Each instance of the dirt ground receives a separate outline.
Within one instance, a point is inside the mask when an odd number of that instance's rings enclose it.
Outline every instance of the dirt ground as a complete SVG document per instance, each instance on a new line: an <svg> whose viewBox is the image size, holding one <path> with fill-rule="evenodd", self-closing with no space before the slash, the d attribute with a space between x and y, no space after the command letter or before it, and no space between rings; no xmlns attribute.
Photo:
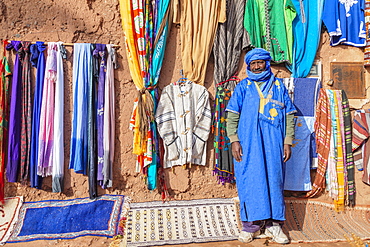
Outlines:
<svg viewBox="0 0 370 247"><path fill-rule="evenodd" d="M118 45L117 54L120 68L115 71L116 123L115 155L113 187L108 189L99 189L99 194L118 194L130 196L133 202L161 201L161 187L151 192L146 187L143 174L135 172L135 157L132 153L132 134L128 127L134 99L136 95L136 89L132 81L128 66L119 10L119 0L65 0L61 1L47 0L22 0L20 5L19 1L7 0L0 0L0 39L31 41L62 41L66 43L101 43ZM65 107L64 111L65 121L65 170L64 189L63 193L51 193L51 177L45 178L41 190L31 188L27 185L5 182L5 196L24 196L24 201L57 200L88 197L88 186L87 177L68 169L70 144L72 107L72 72L73 50L72 46L66 46L68 57L64 64L65 80ZM237 196L235 185L228 184L224 185L218 183L213 175L213 136L209 137L207 152L207 165L203 167L196 166L186 169L179 167L165 170L164 174L171 198L175 200L185 200L209 198L229 198ZM363 49L347 46L330 47L328 33L323 33L316 59L322 62L322 81L325 88L330 78L330 62L363 62ZM180 78L181 62L179 28L173 25L169 36L159 85L159 89ZM108 246L111 240L106 238L88 237L82 237L74 240L66 240L38 241L16 244L6 244L6 246L25 246L29 247L50 246ZM361 182L361 173L356 170L357 205L370 205L370 187ZM207 68L205 87L209 90L213 106L214 93L213 76L213 56L211 55ZM250 244L244 245L237 241L214 243L183 245L186 246L264 246L261 239ZM369 108L369 99L349 99L352 109ZM291 76L283 65L272 67L275 74L279 77ZM293 246L346 246L344 242L339 244L328 244L290 245ZM364 75L367 90L369 90L370 75L369 70L365 68ZM239 74L240 79L245 77L245 68L241 59ZM14 54L6 53L10 60L14 63ZM325 195L319 198L331 201ZM33 79L35 73L33 68Z"/></svg>

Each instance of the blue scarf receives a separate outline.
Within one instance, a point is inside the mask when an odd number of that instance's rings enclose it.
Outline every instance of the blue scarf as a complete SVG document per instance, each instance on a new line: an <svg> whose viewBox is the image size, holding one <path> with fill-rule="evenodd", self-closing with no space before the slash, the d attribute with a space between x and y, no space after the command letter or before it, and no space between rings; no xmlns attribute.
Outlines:
<svg viewBox="0 0 370 247"><path fill-rule="evenodd" d="M247 70L248 78L251 80L259 82L262 81L268 81L271 77L273 74L270 68L270 63L271 57L269 52L261 48L256 48L248 52L245 56L245 62L247 65ZM255 60L265 60L266 62L266 66L265 70L261 73L253 73L250 69L250 63Z"/></svg>

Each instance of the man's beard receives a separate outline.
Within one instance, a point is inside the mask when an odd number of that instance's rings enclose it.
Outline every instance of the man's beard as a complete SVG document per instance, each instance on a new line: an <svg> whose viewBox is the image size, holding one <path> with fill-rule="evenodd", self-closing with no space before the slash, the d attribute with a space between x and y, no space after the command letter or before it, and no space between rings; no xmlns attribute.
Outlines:
<svg viewBox="0 0 370 247"><path fill-rule="evenodd" d="M251 71L254 73L258 72L262 72L266 69L260 68L258 68Z"/></svg>

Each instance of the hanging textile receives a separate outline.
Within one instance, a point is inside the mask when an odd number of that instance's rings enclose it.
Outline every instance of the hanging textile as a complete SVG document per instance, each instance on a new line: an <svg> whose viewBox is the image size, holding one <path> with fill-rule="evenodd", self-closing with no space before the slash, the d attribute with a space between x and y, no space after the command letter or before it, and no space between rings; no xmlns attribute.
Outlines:
<svg viewBox="0 0 370 247"><path fill-rule="evenodd" d="M328 97L326 93L325 89L320 89L318 103L316 109L316 118L314 126L316 135L316 148L318 156L318 166L316 174L315 179L312 186L313 188L309 193L308 191L307 196L312 197L316 195L325 187L325 176L329 155L330 148L331 128L331 120L330 105Z"/></svg>
<svg viewBox="0 0 370 247"><path fill-rule="evenodd" d="M73 104L72 127L70 151L70 159L69 168L72 169L77 173L81 173L86 175L88 158L88 122L85 114L89 111L88 101L88 94L92 79L92 59L91 44L85 43L74 43L73 64Z"/></svg>
<svg viewBox="0 0 370 247"><path fill-rule="evenodd" d="M345 92L346 91L342 91L342 97L343 119L344 126L345 148L345 162L347 174L347 180L348 202L347 204L352 207L355 206L355 195L356 191L355 186L355 180L354 165L352 147L352 123L349 102L347 96Z"/></svg>
<svg viewBox="0 0 370 247"><path fill-rule="evenodd" d="M104 179L102 173L104 162L104 140L103 136L104 126L104 95L106 71L106 46L103 44L96 44L95 49L93 53L95 58L99 61L100 59L100 64L98 64L98 79L97 102L97 119L96 123L97 127L97 152L98 156L97 161L97 179L101 186ZM95 73L94 76L95 78Z"/></svg>
<svg viewBox="0 0 370 247"><path fill-rule="evenodd" d="M63 59L67 59L65 47L64 47L62 42L57 42L56 67L55 94L55 103L53 139L54 141L52 153L53 160L52 169L52 191L55 193L59 193L63 191L64 164L64 80Z"/></svg>
<svg viewBox="0 0 370 247"><path fill-rule="evenodd" d="M369 139L370 133L369 135L370 115L370 109L365 110L359 110L355 112L353 119L353 131L352 146L352 150L356 152L355 158L355 163L358 169L363 172L362 181L370 186L370 161L369 157L370 151Z"/></svg>
<svg viewBox="0 0 370 247"><path fill-rule="evenodd" d="M114 69L117 69L118 67L115 50L111 44L106 45L108 57L107 58L107 65L106 76L104 86L104 112L103 127L104 125L103 134L104 139L103 146L104 150L102 176L103 174L103 179L101 182L101 187L106 188L112 187L113 173L114 151L115 129L115 101L114 78Z"/></svg>
<svg viewBox="0 0 370 247"><path fill-rule="evenodd" d="M366 44L364 52L364 66L369 66L370 64L370 0L365 0L365 16L366 34Z"/></svg>
<svg viewBox="0 0 370 247"><path fill-rule="evenodd" d="M20 162L21 140L21 125L22 119L21 121L22 101L21 99L22 95L21 75L22 67L19 58L18 52L21 48L21 41L11 41L11 43L7 45L6 49L10 50L14 49L16 53L13 70L13 75L11 89L10 107L9 124L8 156L7 168L6 170L7 182L17 182L19 162Z"/></svg>
<svg viewBox="0 0 370 247"><path fill-rule="evenodd" d="M158 127L158 131L164 142L165 153L164 156L164 169L178 165L193 164L205 166L206 162L206 145L209 134L212 119L209 101L209 94L207 90L204 86L188 81L183 83L172 83L164 88L162 92L155 116Z"/></svg>
<svg viewBox="0 0 370 247"><path fill-rule="evenodd" d="M266 49L271 53L272 59L275 63L280 63L285 62L292 63L292 49L293 43L292 22L296 15L295 9L291 0L268 1L262 0L257 0L255 1L247 1L246 3L244 21L244 26L249 35L250 41L252 46Z"/></svg>
<svg viewBox="0 0 370 247"><path fill-rule="evenodd" d="M37 41L36 44L31 45L31 60L32 66L37 67L36 77L36 81L34 94L33 111L32 124L31 137L30 160L30 175L31 187L41 189L42 181L42 177L37 175L38 153L39 141L40 121L40 117L41 103L43 90L45 71L45 58L44 53L45 47L44 42Z"/></svg>
<svg viewBox="0 0 370 247"><path fill-rule="evenodd" d="M328 30L330 37L330 44L333 46L337 45L342 44L350 45L358 47L364 47L366 44L366 31L364 15L365 5L365 0L352 1L334 0L326 0L324 4L322 18L323 21Z"/></svg>
<svg viewBox="0 0 370 247"><path fill-rule="evenodd" d="M30 72L31 67L30 58L30 42L23 41L21 42L22 46L19 52L19 58L22 65L22 85L21 90L22 100L21 133L21 146L20 169L20 181L23 185L27 182L28 178L30 154L31 125L32 112L31 111L31 76Z"/></svg>
<svg viewBox="0 0 370 247"><path fill-rule="evenodd" d="M223 23L219 23L218 26L213 47L213 51L215 64L214 71L214 80L216 88L215 110L214 121L212 128L215 137L214 141L215 155L214 173L219 181L223 183L234 181L233 160L230 146L230 142L226 134L226 114L225 109L232 92L239 81L239 78L233 76L238 72L241 51L249 45L249 41L243 23L245 4L245 0L226 0L226 12L227 20Z"/></svg>
<svg viewBox="0 0 370 247"><path fill-rule="evenodd" d="M6 55L6 47L9 42L5 40L3 43L3 53L2 58L0 61L0 87L1 85L0 92L0 203L4 203L4 196L5 198L4 189L5 161L6 155L5 153L7 149L7 144L9 112L9 91L10 79L11 73Z"/></svg>
<svg viewBox="0 0 370 247"><path fill-rule="evenodd" d="M292 77L297 78L303 78L308 75L314 62L321 35L322 15L324 0L307 1L301 0L291 0L296 10L296 16L293 21L292 25L294 41L293 42L293 58L291 66L288 66L292 73Z"/></svg>
<svg viewBox="0 0 370 247"><path fill-rule="evenodd" d="M53 134L54 127L54 117L55 95L55 85L57 72L56 70L57 60L56 62L57 50L57 46L55 42L49 42L48 47L45 74L42 97L41 101L40 118L39 142L38 151L38 175L44 177L52 175L53 154L52 149L53 151L54 133Z"/></svg>
<svg viewBox="0 0 370 247"><path fill-rule="evenodd" d="M181 53L184 76L191 81L204 85L206 70L208 61L214 41L218 24L226 21L226 0L175 0L175 11L176 15L174 21L180 24Z"/></svg>
<svg viewBox="0 0 370 247"><path fill-rule="evenodd" d="M139 91L130 122L130 129L134 131L133 149L133 153L137 155L137 170L144 172L147 177L147 181L148 189L152 190L156 188L157 172L157 167L160 163L159 158L159 147L155 124L153 115L155 110L157 99L157 93L156 86L158 81L163 59L166 42L169 30L170 8L171 4L170 0L151 1L147 0L135 0L127 1L121 0L120 5L122 25L125 36L127 56L131 75L136 86Z"/></svg>
<svg viewBox="0 0 370 247"><path fill-rule="evenodd" d="M87 117L88 121L87 122L88 133L87 140L87 154L88 152L87 161L87 167L86 165L88 180L88 185L89 195L90 199L94 199L98 197L97 184L97 165L98 161L97 150L98 143L97 134L97 96L97 87L99 80L99 60L94 54L95 49L98 44L92 44L91 46L93 55L91 59L92 64L91 65L91 80L89 81L87 95L88 108Z"/></svg>

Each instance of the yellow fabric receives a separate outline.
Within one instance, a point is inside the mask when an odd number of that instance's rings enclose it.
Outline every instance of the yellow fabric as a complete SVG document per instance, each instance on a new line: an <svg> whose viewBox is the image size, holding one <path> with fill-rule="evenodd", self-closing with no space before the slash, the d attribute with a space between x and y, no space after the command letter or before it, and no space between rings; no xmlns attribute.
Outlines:
<svg viewBox="0 0 370 247"><path fill-rule="evenodd" d="M180 24L181 51L184 76L191 81L204 85L206 70L208 61L213 45L218 23L226 21L226 0L175 0L174 7L174 22Z"/></svg>
<svg viewBox="0 0 370 247"><path fill-rule="evenodd" d="M134 29L135 31L134 25L132 21L131 4L131 0L120 0L120 9L122 24L123 31L125 36L126 49L128 62L131 76L138 90L144 88L143 79L141 75L140 63L138 57L134 36Z"/></svg>
<svg viewBox="0 0 370 247"><path fill-rule="evenodd" d="M335 117L337 122L337 130L336 134L337 144L337 160L336 169L337 173L338 191L338 200L334 200L334 204L336 212L337 211L343 211L344 209L344 189L345 185L344 170L344 159L343 150L342 133L339 112L338 107L338 91L334 90L335 113ZM341 103L340 105L339 107L341 107Z"/></svg>
<svg viewBox="0 0 370 247"><path fill-rule="evenodd" d="M258 85L255 81L254 81L256 87L260 98L259 113L264 114L264 109L266 104L268 103L268 99L266 98L264 98L263 94Z"/></svg>

